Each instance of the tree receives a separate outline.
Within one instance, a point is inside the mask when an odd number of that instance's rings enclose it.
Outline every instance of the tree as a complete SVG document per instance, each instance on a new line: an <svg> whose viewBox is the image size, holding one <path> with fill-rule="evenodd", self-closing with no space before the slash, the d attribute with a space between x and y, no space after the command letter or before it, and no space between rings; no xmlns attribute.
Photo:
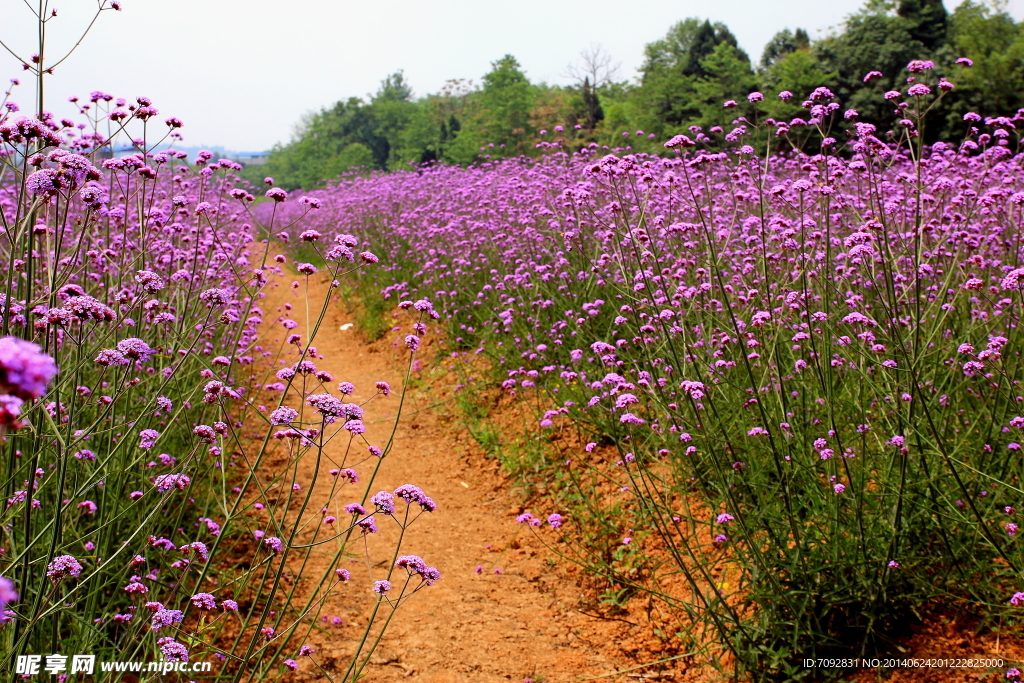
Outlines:
<svg viewBox="0 0 1024 683"><path fill-rule="evenodd" d="M709 20L705 20L693 37L693 41L687 52L687 56L682 68L682 75L687 76L700 77L708 75L702 65L702 60L713 52L718 43L715 30Z"/></svg>
<svg viewBox="0 0 1024 683"><path fill-rule="evenodd" d="M764 70L771 67L787 55L800 50L807 50L810 46L810 39L806 31L798 27L795 32L787 28L776 33L763 50L760 65Z"/></svg>
<svg viewBox="0 0 1024 683"><path fill-rule="evenodd" d="M907 21L911 37L919 42L928 50L934 50L945 42L947 29L947 12L941 0L900 0L897 12L899 16Z"/></svg>
<svg viewBox="0 0 1024 683"><path fill-rule="evenodd" d="M869 0L868 4L859 12L847 18L841 33L816 43L812 49L825 71L835 73L836 94L844 104L857 110L865 119L887 127L897 119L892 106L880 96L886 91L898 89L906 85L906 65L913 59L927 59L932 56L910 32L914 27L909 19L897 15L894 11L895 5L887 0ZM870 71L879 71L884 75L866 87L862 78Z"/></svg>
<svg viewBox="0 0 1024 683"><path fill-rule="evenodd" d="M582 84L586 79L593 88L602 88L616 79L621 63L614 61L611 55L599 44L594 43L580 53L580 61L570 65L567 70L569 75L578 84Z"/></svg>
<svg viewBox="0 0 1024 683"><path fill-rule="evenodd" d="M646 46L640 85L632 95L637 99L635 110L640 113L638 122L649 132L663 134L694 123L705 126L712 121L718 123L721 116L722 101L734 98L746 104L746 97L756 84L747 54L738 47L734 36L725 25L689 18L674 25L664 38Z"/></svg>
<svg viewBox="0 0 1024 683"><path fill-rule="evenodd" d="M1024 24L1017 23L1006 11L1006 4L983 5L969 0L956 8L949 22L949 41L956 55L971 58L974 62L974 67L949 75L958 85L954 98L962 104L960 115L969 109L988 115L1007 115L1024 106ZM948 132L952 135L963 131L963 120L956 120L954 128Z"/></svg>
<svg viewBox="0 0 1024 683"><path fill-rule="evenodd" d="M506 55L492 64L492 70L483 77L483 87L480 93L479 101L484 123L483 132L494 141L506 142L521 138L530 131L529 118L533 102L531 85L523 72L519 63L512 55Z"/></svg>
<svg viewBox="0 0 1024 683"><path fill-rule="evenodd" d="M373 117L377 123L375 133L386 141L387 150L382 168L393 168L401 164L403 160L399 151L402 146L403 131L408 128L419 107L417 103L412 101L412 89L405 79L402 70L386 77L381 83L379 90L371 100L370 105Z"/></svg>
<svg viewBox="0 0 1024 683"><path fill-rule="evenodd" d="M403 70L399 70L393 74L389 75L382 81L377 93L373 98L371 102L396 101L412 101L413 97L413 92L411 87L405 79Z"/></svg>
<svg viewBox="0 0 1024 683"><path fill-rule="evenodd" d="M588 78L585 78L580 90L585 116L583 126L586 130L593 132L600 121L604 120L604 112L600 102L596 87L592 86Z"/></svg>
<svg viewBox="0 0 1024 683"><path fill-rule="evenodd" d="M516 59L510 54L492 63L492 70L483 77L483 87L466 100L466 115L461 122L461 128L452 144L447 147L446 157L459 163L470 163L478 157L480 147L493 146L492 154L503 155L525 153L530 147L527 143L535 131L530 121L536 93Z"/></svg>
<svg viewBox="0 0 1024 683"><path fill-rule="evenodd" d="M766 97L760 107L767 115L777 119L786 119L802 115L803 109L801 105L802 100L818 86L835 87L836 73L824 71L820 62L814 57L809 49L797 49L778 58L766 69L761 72L761 87ZM795 94L794 99L786 101L773 96L782 91L788 91Z"/></svg>
<svg viewBox="0 0 1024 683"><path fill-rule="evenodd" d="M582 125L589 132L593 132L600 121L604 119L604 113L597 90L613 83L621 63L613 63L612 57L598 44L593 44L588 48L580 53L580 62L568 68L569 75L575 79L583 109Z"/></svg>
<svg viewBox="0 0 1024 683"><path fill-rule="evenodd" d="M268 171L285 189L310 188L345 168L344 164L367 165L365 150L369 155L369 166L380 169L386 168L390 149L387 138L379 133L380 124L371 107L357 97L335 103L333 107L306 115L288 145L275 145L268 160ZM354 143L361 146L349 149Z"/></svg>

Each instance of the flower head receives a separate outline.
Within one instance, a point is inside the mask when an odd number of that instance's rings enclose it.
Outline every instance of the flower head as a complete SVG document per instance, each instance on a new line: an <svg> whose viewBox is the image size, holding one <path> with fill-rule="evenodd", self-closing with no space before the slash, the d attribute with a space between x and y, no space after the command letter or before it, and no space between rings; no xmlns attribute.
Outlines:
<svg viewBox="0 0 1024 683"><path fill-rule="evenodd" d="M0 338L0 393L12 395L23 400L30 400L44 395L50 382L57 373L57 367L52 357L42 351L38 345L15 337Z"/></svg>
<svg viewBox="0 0 1024 683"><path fill-rule="evenodd" d="M57 557L48 565L46 575L54 583L58 583L67 577L76 578L81 574L83 567L77 559L70 555L62 555Z"/></svg>

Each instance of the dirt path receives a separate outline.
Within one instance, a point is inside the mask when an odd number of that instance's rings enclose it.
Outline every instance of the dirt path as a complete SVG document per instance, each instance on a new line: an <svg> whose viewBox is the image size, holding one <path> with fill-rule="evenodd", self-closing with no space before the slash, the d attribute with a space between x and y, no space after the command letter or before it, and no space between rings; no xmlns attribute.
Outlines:
<svg viewBox="0 0 1024 683"><path fill-rule="evenodd" d="M442 571L443 580L416 593L397 613L369 666L367 681L455 682L569 681L606 674L629 666L610 659L617 648L603 643L610 635L604 623L575 611L579 590L548 564L548 553L513 519L519 508L493 464L468 457L469 447L453 426L444 424L432 405L438 400L427 389L409 394L390 455L384 459L373 490L392 490L401 484L417 484L439 504L436 512L423 515L406 533L402 554L417 554ZM334 303L314 343L323 358L315 364L335 377L330 386L336 396L339 380L355 384L354 402L363 403L375 393L374 382L387 381L397 392L402 385L406 350L393 348L387 341L368 344L353 327L340 329L352 321L340 304ZM331 597L320 613L329 617L325 630L310 637L318 662L332 675L354 645L373 601L366 564L352 563L353 581L347 592ZM364 419L369 441L383 445L393 425L399 399L394 395L369 401ZM265 317L280 338L279 316L286 315L299 323L297 333L306 329L303 289L290 290L291 276L284 276L278 292L295 307L289 312L270 304ZM317 277L311 279L309 302L322 301L328 286ZM382 531L373 540L390 542L396 535L395 525L379 522ZM301 662L302 678L323 679L308 662ZM330 475L323 467L316 487L327 492ZM357 469L364 478L372 472L372 460ZM433 347L421 350L424 363L435 354ZM312 476L312 458L307 458L305 482ZM384 567L375 568L373 579L383 578ZM351 501L345 497L332 503L333 509ZM339 616L344 623L333 626L330 617ZM317 575L327 567L316 566L310 574ZM601 681L625 680L619 674Z"/></svg>

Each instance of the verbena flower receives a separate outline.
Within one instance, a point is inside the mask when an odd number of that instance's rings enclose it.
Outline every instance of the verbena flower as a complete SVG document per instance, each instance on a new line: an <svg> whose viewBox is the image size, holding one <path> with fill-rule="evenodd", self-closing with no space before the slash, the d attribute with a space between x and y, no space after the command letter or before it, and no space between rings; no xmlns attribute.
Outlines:
<svg viewBox="0 0 1024 683"><path fill-rule="evenodd" d="M0 338L0 393L9 394L23 400L30 400L44 395L50 382L57 373L56 362L36 344L13 337Z"/></svg>
<svg viewBox="0 0 1024 683"><path fill-rule="evenodd" d="M62 555L57 557L48 565L46 575L54 583L58 583L66 578L77 578L81 573L83 569L82 565L77 559L70 555Z"/></svg>

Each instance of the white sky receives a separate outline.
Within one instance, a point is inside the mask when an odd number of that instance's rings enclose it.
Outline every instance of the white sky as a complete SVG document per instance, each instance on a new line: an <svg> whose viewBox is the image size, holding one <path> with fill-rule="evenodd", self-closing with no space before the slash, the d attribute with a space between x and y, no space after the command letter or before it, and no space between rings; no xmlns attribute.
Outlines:
<svg viewBox="0 0 1024 683"><path fill-rule="evenodd" d="M121 97L150 96L162 115L182 118L186 145L219 145L239 151L259 151L288 138L301 115L344 98L375 92L382 78L401 68L418 95L437 91L449 78L468 78L478 82L493 61L510 52L521 62L531 80L566 84L566 69L590 43L599 43L621 63L620 77L633 77L642 60L643 46L663 36L672 23L692 15L725 22L754 61L777 29L804 27L815 37L826 33L862 5L862 0L714 0L518 0L503 2L472 0L123 0L123 12L104 12L83 45L49 80L47 107L61 117L72 113L66 97L101 89ZM48 0L59 15L49 26L48 55L70 48L96 8L96 0ZM40 0L0 0L0 40L26 56L34 52L34 20L24 3ZM0 83L23 74L18 63L5 52L0 57ZM13 99L30 110L35 87L25 78ZM1024 14L1024 0L1009 0L1009 11L1019 20ZM958 1L945 0L950 10Z"/></svg>

